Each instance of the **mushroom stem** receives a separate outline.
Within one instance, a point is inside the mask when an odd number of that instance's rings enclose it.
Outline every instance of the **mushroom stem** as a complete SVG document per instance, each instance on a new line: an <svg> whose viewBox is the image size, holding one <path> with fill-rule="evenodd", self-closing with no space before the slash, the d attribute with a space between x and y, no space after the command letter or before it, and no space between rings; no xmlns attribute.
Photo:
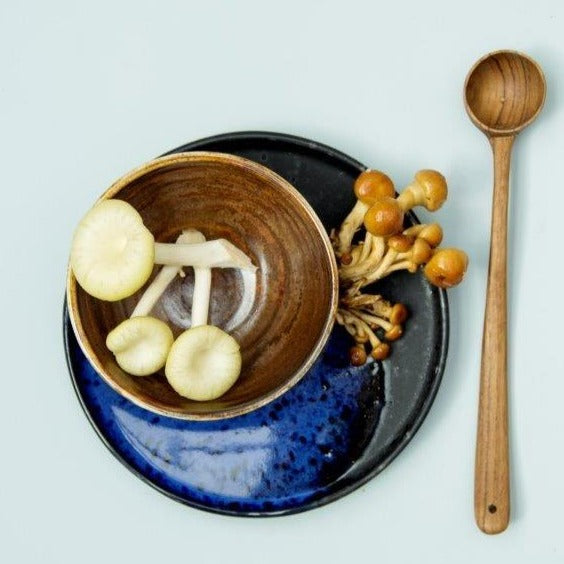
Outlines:
<svg viewBox="0 0 564 564"><path fill-rule="evenodd" d="M364 311L354 310L354 315L355 315L367 323L371 329L382 328L385 332L385 336L386 340L391 341L397 340L403 334L403 330L400 324L395 324L384 318L363 312Z"/></svg>
<svg viewBox="0 0 564 564"><path fill-rule="evenodd" d="M360 291L364 284L364 278L358 278L352 282L352 285L348 287L344 286L343 285L341 289L343 290L344 298L346 300L358 295Z"/></svg>
<svg viewBox="0 0 564 564"><path fill-rule="evenodd" d="M425 196L423 188L420 184L416 182L412 182L407 186L402 191L397 198L397 200L403 210L407 211L415 207L423 204L425 200Z"/></svg>
<svg viewBox="0 0 564 564"><path fill-rule="evenodd" d="M242 251L225 239L214 240L195 244L183 244L155 243L154 247L155 253L154 260L155 264L174 265L214 268L237 268L247 270L256 270L249 257Z"/></svg>
<svg viewBox="0 0 564 564"><path fill-rule="evenodd" d="M367 259L371 252L374 240L374 238L371 234L367 232L365 238L365 239L362 245L362 251L360 256L360 260L361 262Z"/></svg>
<svg viewBox="0 0 564 564"><path fill-rule="evenodd" d="M364 241L360 241L357 245L353 246L348 254L350 257L350 261L344 260L341 257L341 263L343 266L350 267L354 266L358 264L366 259L370 253L371 247L371 234L367 233Z"/></svg>
<svg viewBox="0 0 564 564"><path fill-rule="evenodd" d="M348 254L350 258L350 263L346 258L347 255L343 255L342 259L341 264L345 266L353 266L359 263L361 259L361 255L363 254L365 245L362 242L358 245L353 247Z"/></svg>
<svg viewBox="0 0 564 564"><path fill-rule="evenodd" d="M394 326L389 321L377 316L366 313L358 310L354 310L354 315L355 315L364 321L373 329L377 327L380 327L386 331L389 331Z"/></svg>
<svg viewBox="0 0 564 564"><path fill-rule="evenodd" d="M386 276L394 272L402 270L406 270L412 274L417 271L419 265L414 262L410 260L405 260L396 262L387 269L383 276Z"/></svg>
<svg viewBox="0 0 564 564"><path fill-rule="evenodd" d="M348 310L340 309L337 318L338 323L343 325L348 332L349 332L358 343L362 343L369 341L372 348L375 348L382 344L382 343L366 322L357 315Z"/></svg>
<svg viewBox="0 0 564 564"><path fill-rule="evenodd" d="M340 309L336 318L338 323L342 325L353 337L358 344L363 344L369 340L372 349L371 356L377 360L382 360L388 357L390 352L390 345L381 341L374 332L366 321L360 318L354 313L348 310Z"/></svg>
<svg viewBox="0 0 564 564"><path fill-rule="evenodd" d="M366 274L363 279L362 287L366 286L384 277L389 268L394 262L398 254L397 252L391 249L388 250L376 268L372 271Z"/></svg>
<svg viewBox="0 0 564 564"><path fill-rule="evenodd" d="M386 247L384 238L371 236L370 252L363 261L361 252L361 258L355 263L351 263L351 265L341 267L340 272L340 276L341 280L354 280L369 274L378 264L382 259Z"/></svg>
<svg viewBox="0 0 564 564"><path fill-rule="evenodd" d="M203 325L207 325L208 321L209 307L211 291L212 272L210 267L194 267L194 285L192 305L191 316L191 328ZM205 241L205 237L201 233L196 231L194 235L199 237L200 241Z"/></svg>
<svg viewBox="0 0 564 564"><path fill-rule="evenodd" d="M346 308L364 311L385 319L389 321L394 325L398 325L402 323L407 319L408 313L406 307L400 303L393 304L383 298L379 295L360 294L355 296L342 298L342 303Z"/></svg>
<svg viewBox="0 0 564 564"><path fill-rule="evenodd" d="M148 316L159 299L166 289L178 274L182 271L182 267L178 265L163 266L141 297L134 309L130 317ZM191 232L185 231L176 239L176 244L186 244L193 243Z"/></svg>
<svg viewBox="0 0 564 564"><path fill-rule="evenodd" d="M353 208L343 222L337 234L336 249L337 256L339 256L350 251L351 244L355 233L363 223L365 213L369 208L369 206L359 200L357 200Z"/></svg>

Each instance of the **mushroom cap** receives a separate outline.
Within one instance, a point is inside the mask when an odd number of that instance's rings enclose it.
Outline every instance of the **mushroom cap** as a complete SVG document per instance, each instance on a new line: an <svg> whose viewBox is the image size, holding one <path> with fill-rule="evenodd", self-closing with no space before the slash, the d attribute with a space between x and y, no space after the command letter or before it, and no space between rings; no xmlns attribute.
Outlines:
<svg viewBox="0 0 564 564"><path fill-rule="evenodd" d="M237 380L241 371L242 362L239 344L234 338L218 327L209 325L201 325L184 331L176 340L172 346L167 359L165 369L166 378L175 391L184 397L198 401L205 401L215 399L224 394Z"/></svg>
<svg viewBox="0 0 564 564"><path fill-rule="evenodd" d="M446 248L437 250L424 269L425 275L430 282L435 285L442 288L448 288L456 285L461 282L468 267L468 256L463 251L453 248Z"/></svg>
<svg viewBox="0 0 564 564"><path fill-rule="evenodd" d="M385 336L386 340L390 341L394 341L398 339L402 336L403 332L401 325L393 325L387 332L386 330Z"/></svg>
<svg viewBox="0 0 564 564"><path fill-rule="evenodd" d="M411 259L414 263L418 265L423 264L430 260L432 256L433 252L431 247L427 241L423 239L418 237L415 241L411 250Z"/></svg>
<svg viewBox="0 0 564 564"><path fill-rule="evenodd" d="M407 319L408 315L408 311L404 304L400 303L397 303L393 305L389 319L392 324L397 325L401 324Z"/></svg>
<svg viewBox="0 0 564 564"><path fill-rule="evenodd" d="M135 376L145 376L155 373L164 366L170 349L174 340L173 333L166 323L153 317L147 316L139 316L126 319L122 322L109 333L106 340L106 345L114 354L118 365L126 372Z"/></svg>
<svg viewBox="0 0 564 564"><path fill-rule="evenodd" d="M354 184L354 191L358 200L369 206L373 204L379 199L383 197L395 197L395 189L392 181L385 173L375 170L370 169L361 173L356 180Z"/></svg>
<svg viewBox="0 0 564 564"><path fill-rule="evenodd" d="M389 248L399 253L407 252L412 246L414 244L415 238L411 236L403 234L397 234L390 237L387 243Z"/></svg>
<svg viewBox="0 0 564 564"><path fill-rule="evenodd" d="M364 217L364 224L367 230L374 236L385 237L393 235L400 232L403 227L404 213L397 200L391 197L383 197L375 202L368 210Z"/></svg>
<svg viewBox="0 0 564 564"><path fill-rule="evenodd" d="M430 211L435 211L440 208L446 199L448 192L446 180L442 174L437 171L428 169L424 169L416 173L415 177L415 181L422 186L425 194L425 207Z"/></svg>
<svg viewBox="0 0 564 564"><path fill-rule="evenodd" d="M116 199L100 200L91 208L80 222L75 231L72 243L70 257L70 266L79 285L89 294L102 300L115 301L128 297L140 289L149 277L153 269L154 251L154 237L144 225L141 216L129 203Z"/></svg>
<svg viewBox="0 0 564 564"><path fill-rule="evenodd" d="M361 366L365 364L367 359L367 355L364 346L359 345L355 345L349 349L349 357L350 361L353 366Z"/></svg>
<svg viewBox="0 0 564 564"><path fill-rule="evenodd" d="M374 359L379 360L384 360L389 356L390 352L390 346L386 343L381 343L372 349L371 355Z"/></svg>
<svg viewBox="0 0 564 564"><path fill-rule="evenodd" d="M441 226L437 223L433 223L427 225L422 229L418 235L418 237L424 240L433 248L437 247L442 241L443 237L443 232Z"/></svg>

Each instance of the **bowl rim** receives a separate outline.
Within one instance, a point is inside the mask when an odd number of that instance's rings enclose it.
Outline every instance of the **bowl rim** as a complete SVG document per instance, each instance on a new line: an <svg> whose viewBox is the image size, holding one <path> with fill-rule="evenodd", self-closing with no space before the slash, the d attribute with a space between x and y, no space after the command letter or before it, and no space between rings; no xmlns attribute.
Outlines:
<svg viewBox="0 0 564 564"><path fill-rule="evenodd" d="M338 268L331 241L320 219L312 207L302 194L285 179L267 167L245 158L226 153L210 151L187 151L159 157L139 165L116 180L94 203L115 197L125 187L135 180L147 174L177 163L197 162L235 165L275 184L298 202L314 225L323 245L329 263L331 282L331 301L329 311L318 339L303 363L288 380L261 398L249 401L236 406L208 413L191 413L172 411L150 404L120 386L107 372L90 343L78 312L78 285L69 263L67 267L66 290L69 318L78 343L88 361L102 379L116 392L138 406L151 412L176 419L208 421L232 418L255 410L275 400L298 383L309 370L321 353L332 331L338 306L339 289Z"/></svg>

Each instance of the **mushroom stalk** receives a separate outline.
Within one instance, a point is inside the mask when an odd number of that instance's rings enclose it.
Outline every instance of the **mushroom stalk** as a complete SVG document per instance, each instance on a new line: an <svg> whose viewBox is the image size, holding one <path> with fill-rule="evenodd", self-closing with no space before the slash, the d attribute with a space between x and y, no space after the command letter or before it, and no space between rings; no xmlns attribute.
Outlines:
<svg viewBox="0 0 564 564"><path fill-rule="evenodd" d="M148 316L166 289L178 274L182 271L182 267L177 265L169 265L162 268L144 292L134 309L130 317ZM176 244L187 244L195 242L190 231L185 231L176 239Z"/></svg>
<svg viewBox="0 0 564 564"><path fill-rule="evenodd" d="M383 318L363 312L358 310L354 310L354 315L355 315L364 321L372 328L380 327L386 331L388 331L393 328L393 324Z"/></svg>
<svg viewBox="0 0 564 564"><path fill-rule="evenodd" d="M342 304L348 309L361 310L375 315L390 321L394 326L402 323L407 319L408 313L406 307L400 303L393 304L384 299L379 295L359 294L355 296L346 297L341 300Z"/></svg>
<svg viewBox="0 0 564 564"><path fill-rule="evenodd" d="M198 326L207 325L208 321L209 307L211 291L212 272L210 267L206 267L198 266L194 268L194 285L192 305L191 316L191 327L193 328ZM195 243L204 242L206 237L196 230L193 235Z"/></svg>
<svg viewBox="0 0 564 564"><path fill-rule="evenodd" d="M360 257L361 262L367 259L371 252L372 248L375 243L374 238L370 233L367 233L364 242L363 241Z"/></svg>
<svg viewBox="0 0 564 564"><path fill-rule="evenodd" d="M385 332L385 338L389 341L394 341L401 337L403 330L400 324L393 324L388 320L362 311L354 310L354 314L368 324L371 329L382 328Z"/></svg>
<svg viewBox="0 0 564 564"><path fill-rule="evenodd" d="M407 211L419 205L423 205L425 201L425 194L422 186L418 182L414 182L410 184L401 192L397 198L397 201L400 205L403 210Z"/></svg>
<svg viewBox="0 0 564 564"><path fill-rule="evenodd" d="M336 250L338 257L350 250L351 245L354 235L363 222L365 213L369 208L369 206L359 200L357 200L353 208L343 222L337 235L337 246Z"/></svg>
<svg viewBox="0 0 564 564"><path fill-rule="evenodd" d="M154 249L155 253L154 260L156 264L213 268L237 268L247 270L255 270L256 268L246 254L228 241L224 239L215 240L194 244L184 244L154 243Z"/></svg>
<svg viewBox="0 0 564 564"><path fill-rule="evenodd" d="M416 272L419 265L411 260L405 260L397 261L389 267L383 275L383 277L388 275L394 272L402 270L406 270L412 274Z"/></svg>
<svg viewBox="0 0 564 564"><path fill-rule="evenodd" d="M342 280L352 280L357 279L369 274L381 261L385 251L385 243L383 238L374 236L367 234L367 240L361 250L361 255L358 261L354 262L350 265L341 267L339 275ZM364 252L366 247L370 249L368 254ZM367 255L364 259L362 255Z"/></svg>
<svg viewBox="0 0 564 564"><path fill-rule="evenodd" d="M337 323L343 326L347 331L355 340L358 344L362 344L368 341L372 349L371 356L378 360L384 360L389 354L390 348L388 344L381 341L374 332L366 321L362 319L354 313L348 310L343 309L339 309L336 318Z"/></svg>
<svg viewBox="0 0 564 564"><path fill-rule="evenodd" d="M396 250L388 249L388 250L376 268L371 272L370 272L363 278L362 287L366 286L376 281L383 277L390 267L394 262L398 254Z"/></svg>

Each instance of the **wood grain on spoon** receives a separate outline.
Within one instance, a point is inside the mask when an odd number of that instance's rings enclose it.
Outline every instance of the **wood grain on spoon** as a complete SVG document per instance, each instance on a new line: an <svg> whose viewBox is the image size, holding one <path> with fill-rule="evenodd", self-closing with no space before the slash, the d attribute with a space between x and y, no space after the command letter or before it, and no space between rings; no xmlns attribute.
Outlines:
<svg viewBox="0 0 564 564"><path fill-rule="evenodd" d="M489 268L483 336L475 472L475 518L480 529L489 534L502 532L508 526L510 509L507 384L507 223L511 148L516 135L536 118L544 103L546 88L544 76L538 64L525 55L514 51L497 51L482 58L473 67L467 77L464 90L466 110L475 125L485 133L491 143L494 159L494 181Z"/></svg>

